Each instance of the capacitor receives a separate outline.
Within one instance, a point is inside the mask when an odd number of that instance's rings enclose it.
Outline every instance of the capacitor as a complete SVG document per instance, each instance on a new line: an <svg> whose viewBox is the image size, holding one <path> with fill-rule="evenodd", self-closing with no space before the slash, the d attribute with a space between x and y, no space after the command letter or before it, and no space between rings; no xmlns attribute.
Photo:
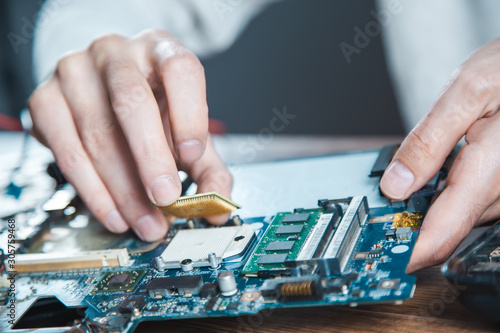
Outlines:
<svg viewBox="0 0 500 333"><path fill-rule="evenodd" d="M223 296L229 296L233 295L238 291L235 278L233 272L231 271L224 271L218 274L218 283L220 291Z"/></svg>

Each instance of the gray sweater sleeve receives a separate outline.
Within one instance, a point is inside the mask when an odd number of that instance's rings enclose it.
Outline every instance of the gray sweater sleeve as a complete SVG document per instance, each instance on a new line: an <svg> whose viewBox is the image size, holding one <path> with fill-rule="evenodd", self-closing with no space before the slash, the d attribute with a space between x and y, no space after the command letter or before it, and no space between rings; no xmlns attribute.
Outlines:
<svg viewBox="0 0 500 333"><path fill-rule="evenodd" d="M479 0L475 1L465 0L421 0L417 1L405 0L378 0L378 9L379 15L374 15L374 19L381 25L384 30L382 36L385 46L388 67L399 104L406 129L411 130L432 106L435 101L439 96L455 69L461 65L473 51L490 41L500 36L500 21L497 16L500 11L500 2L493 0Z"/></svg>
<svg viewBox="0 0 500 333"><path fill-rule="evenodd" d="M266 6L275 1L257 0L111 0L48 0L39 11L34 37L33 54L34 79L37 84L43 81L53 72L58 60L66 53L86 48L96 37L110 33L132 36L146 29L162 29L168 31L179 39L191 50L201 58L228 48L246 26L248 22Z"/></svg>

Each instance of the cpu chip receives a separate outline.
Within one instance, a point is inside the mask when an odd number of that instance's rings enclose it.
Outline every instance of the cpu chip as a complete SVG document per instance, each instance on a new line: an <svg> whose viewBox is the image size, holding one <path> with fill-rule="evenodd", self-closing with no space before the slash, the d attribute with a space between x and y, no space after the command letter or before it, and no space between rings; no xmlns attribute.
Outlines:
<svg viewBox="0 0 500 333"><path fill-rule="evenodd" d="M132 270L128 271L110 272L105 275L98 284L92 293L113 292L131 292L136 286L140 281L145 274L147 270Z"/></svg>
<svg viewBox="0 0 500 333"><path fill-rule="evenodd" d="M198 218L224 214L229 213L241 207L235 203L214 192L208 192L210 193L205 193L181 197L174 203L168 206L158 207L164 214L171 215L181 218Z"/></svg>

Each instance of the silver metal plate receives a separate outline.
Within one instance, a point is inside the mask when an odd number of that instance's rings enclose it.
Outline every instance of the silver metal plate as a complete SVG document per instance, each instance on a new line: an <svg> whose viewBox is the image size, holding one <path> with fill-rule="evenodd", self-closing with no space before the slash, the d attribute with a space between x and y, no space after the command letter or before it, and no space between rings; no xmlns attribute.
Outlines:
<svg viewBox="0 0 500 333"><path fill-rule="evenodd" d="M206 260L210 253L215 253L217 257L225 259L240 255L245 249L255 234L254 228L250 225L244 224L239 226L203 229L193 229L181 230L178 232L162 254L161 257L164 262L181 261L185 259L190 259L193 261Z"/></svg>

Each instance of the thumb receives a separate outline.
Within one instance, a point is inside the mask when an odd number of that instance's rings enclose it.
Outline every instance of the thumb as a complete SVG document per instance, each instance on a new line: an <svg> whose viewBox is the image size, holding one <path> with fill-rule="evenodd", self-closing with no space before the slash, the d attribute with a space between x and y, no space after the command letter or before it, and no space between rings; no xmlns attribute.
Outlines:
<svg viewBox="0 0 500 333"><path fill-rule="evenodd" d="M439 171L445 160L459 139L453 140L445 139L441 140L435 135L436 129L436 124L432 124L422 122L408 135L395 155L380 181L380 189L387 197L397 200L402 200L407 198L414 192L418 190L428 182Z"/></svg>
<svg viewBox="0 0 500 333"><path fill-rule="evenodd" d="M467 110L455 107L457 103L456 99L458 84L454 84L445 92L419 124L408 134L382 177L380 184L380 189L387 197L397 200L402 200L407 198L414 192L418 190L437 174L452 150L464 135L469 127L476 119L475 110Z"/></svg>

